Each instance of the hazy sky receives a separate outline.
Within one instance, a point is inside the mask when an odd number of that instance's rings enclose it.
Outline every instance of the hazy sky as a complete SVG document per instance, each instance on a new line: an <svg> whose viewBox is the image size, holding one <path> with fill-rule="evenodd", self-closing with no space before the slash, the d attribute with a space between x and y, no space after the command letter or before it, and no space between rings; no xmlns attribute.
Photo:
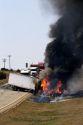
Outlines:
<svg viewBox="0 0 83 125"><path fill-rule="evenodd" d="M44 53L46 45L49 41L48 37L49 25L53 22L53 18L50 16L45 16L47 15L43 13L45 12L40 8L39 0L0 0L0 67L3 67L3 58L5 58L7 59L6 64L7 69L9 65L8 59L8 55L10 54L12 55L11 60L11 67L16 69L19 68L24 68L26 62L31 63L35 63L43 61L44 57Z"/></svg>

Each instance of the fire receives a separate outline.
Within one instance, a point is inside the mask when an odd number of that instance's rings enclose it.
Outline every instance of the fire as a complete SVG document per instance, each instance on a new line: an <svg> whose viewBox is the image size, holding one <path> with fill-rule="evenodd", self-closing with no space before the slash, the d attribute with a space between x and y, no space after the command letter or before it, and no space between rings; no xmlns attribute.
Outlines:
<svg viewBox="0 0 83 125"><path fill-rule="evenodd" d="M45 78L42 80L41 87L43 91L48 91L48 86L50 85L50 81L49 83L48 78Z"/></svg>
<svg viewBox="0 0 83 125"><path fill-rule="evenodd" d="M51 85L47 77L43 79L41 83L41 85L42 91L48 94L52 94L52 93L54 90L54 88L51 88ZM63 81L59 80L56 87L55 86L56 90L55 90L58 95L61 95L62 93L61 86L62 88L62 82Z"/></svg>
<svg viewBox="0 0 83 125"><path fill-rule="evenodd" d="M61 93L62 95L62 91L60 89L62 85L62 81L60 79L57 84L56 91L56 93L60 95Z"/></svg>

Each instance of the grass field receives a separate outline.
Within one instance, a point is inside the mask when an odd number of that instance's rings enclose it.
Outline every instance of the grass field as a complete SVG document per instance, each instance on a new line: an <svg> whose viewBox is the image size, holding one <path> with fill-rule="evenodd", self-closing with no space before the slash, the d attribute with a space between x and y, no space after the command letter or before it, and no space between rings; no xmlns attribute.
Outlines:
<svg viewBox="0 0 83 125"><path fill-rule="evenodd" d="M27 100L15 108L11 110L0 115L0 125L83 125L83 98L78 98L80 99L74 99L66 102L62 102L54 104L46 104L48 103L44 104L34 103L30 101Z"/></svg>

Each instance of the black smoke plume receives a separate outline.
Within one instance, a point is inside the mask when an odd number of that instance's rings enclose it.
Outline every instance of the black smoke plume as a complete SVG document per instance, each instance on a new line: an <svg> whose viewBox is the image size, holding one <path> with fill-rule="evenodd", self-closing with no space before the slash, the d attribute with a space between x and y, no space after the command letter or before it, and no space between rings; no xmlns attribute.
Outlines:
<svg viewBox="0 0 83 125"><path fill-rule="evenodd" d="M82 1L83 0L46 0L43 2L46 6L47 3L48 8L49 8L53 9L56 14L57 10L56 12L57 8L60 15L61 15L65 14L63 13L65 12L72 8L76 8L77 6L77 8L81 5Z"/></svg>
<svg viewBox="0 0 83 125"><path fill-rule="evenodd" d="M60 17L58 21L54 24L51 26L50 37L54 40L48 44L46 48L45 54L46 54L45 58L45 62L46 66L52 69L53 70L53 74L49 76L49 79L52 80L56 78L63 81L65 87L68 80L72 77L76 70L81 68L83 63L83 1L81 0L47 0L48 4L49 2L51 6L54 10L56 13L56 8L57 8L60 15Z"/></svg>

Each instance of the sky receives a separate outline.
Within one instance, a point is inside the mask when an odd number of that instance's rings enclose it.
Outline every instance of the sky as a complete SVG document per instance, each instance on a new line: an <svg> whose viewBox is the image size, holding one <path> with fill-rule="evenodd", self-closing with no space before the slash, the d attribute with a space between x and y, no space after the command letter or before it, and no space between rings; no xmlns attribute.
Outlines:
<svg viewBox="0 0 83 125"><path fill-rule="evenodd" d="M6 68L9 68L9 60L8 55L11 55L10 61L11 63L11 68L14 69L21 69L25 68L25 64L26 62L30 64L33 63L43 62L44 58L44 54L45 50L47 44L50 40L48 36L49 29L49 25L53 22L54 17L52 16L47 16L43 10L43 9L40 4L39 0L0 0L0 68L3 68L3 59L6 58ZM57 20L57 17L56 18Z"/></svg>

